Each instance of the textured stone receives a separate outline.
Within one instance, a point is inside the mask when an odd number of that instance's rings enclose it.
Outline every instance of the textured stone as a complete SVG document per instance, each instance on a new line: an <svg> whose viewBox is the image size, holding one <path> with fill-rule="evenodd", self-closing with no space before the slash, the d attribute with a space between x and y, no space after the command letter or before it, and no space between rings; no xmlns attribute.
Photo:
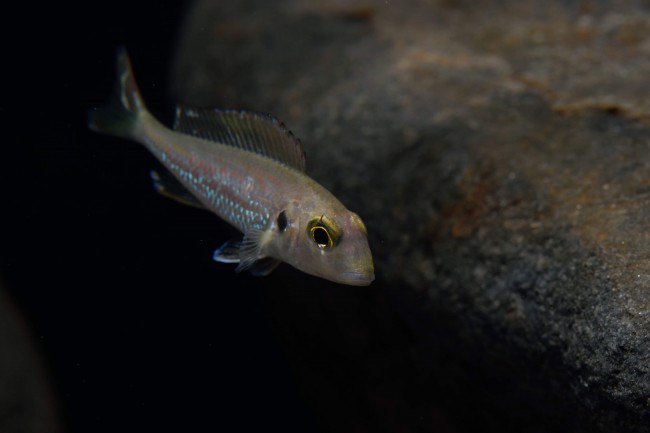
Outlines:
<svg viewBox="0 0 650 433"><path fill-rule="evenodd" d="M188 18L178 50L174 80L176 98L196 105L245 108L276 114L306 143L309 172L361 214L368 226L378 274L374 294L354 290L328 295L331 287L321 284L305 295L309 277L287 275L286 291L272 294L278 309L278 325L295 354L299 374L314 387L339 389L314 398L323 404L343 394L350 381L319 366L315 359L341 352L340 365L358 364L357 403L338 406L340 419L331 426L355 425L338 431L421 430L469 429L480 423L485 430L552 431L650 431L650 61L650 12L648 2L438 1L281 1L269 3L249 0L223 4L199 0ZM304 345L315 336L300 328L327 329L320 352ZM352 303L356 309L338 307Z"/></svg>

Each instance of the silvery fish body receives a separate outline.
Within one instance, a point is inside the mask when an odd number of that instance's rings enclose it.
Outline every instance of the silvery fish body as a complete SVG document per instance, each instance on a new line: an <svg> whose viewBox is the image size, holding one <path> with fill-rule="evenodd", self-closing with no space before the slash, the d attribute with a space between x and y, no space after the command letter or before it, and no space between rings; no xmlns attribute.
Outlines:
<svg viewBox="0 0 650 433"><path fill-rule="evenodd" d="M215 251L214 259L220 262L239 263L237 270L250 269L254 274L266 275L283 261L307 273L340 283L355 285L369 285L374 279L374 269L365 226L358 215L350 211L328 191L305 174L305 161L301 143L274 118L262 114L240 111L203 110L177 107L174 130L165 127L148 112L137 88L126 50L118 51L118 93L113 105L91 111L89 125L94 130L132 139L143 144L169 171L173 177L160 173L151 173L158 191L185 203L205 207L230 223L245 235L240 243L227 243Z"/></svg>

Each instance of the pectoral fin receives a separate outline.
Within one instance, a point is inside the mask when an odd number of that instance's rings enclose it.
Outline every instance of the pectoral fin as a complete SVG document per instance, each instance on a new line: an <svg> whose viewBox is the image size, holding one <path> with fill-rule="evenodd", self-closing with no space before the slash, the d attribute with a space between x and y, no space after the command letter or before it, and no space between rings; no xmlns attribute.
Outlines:
<svg viewBox="0 0 650 433"><path fill-rule="evenodd" d="M231 241L226 242L213 253L213 260L223 263L239 263L236 272L240 272L244 270L249 270L254 275L259 276L263 276L267 275L275 269L282 261L271 257L263 257L262 252L266 231L262 230L250 230L244 236L241 242Z"/></svg>
<svg viewBox="0 0 650 433"><path fill-rule="evenodd" d="M235 271L238 272L248 269L257 261L262 258L261 253L265 231L263 230L255 229L246 232L239 248L239 264Z"/></svg>
<svg viewBox="0 0 650 433"><path fill-rule="evenodd" d="M265 276L271 273L281 262L280 260L270 257L266 257L261 259L254 262L250 269L251 274L258 276Z"/></svg>

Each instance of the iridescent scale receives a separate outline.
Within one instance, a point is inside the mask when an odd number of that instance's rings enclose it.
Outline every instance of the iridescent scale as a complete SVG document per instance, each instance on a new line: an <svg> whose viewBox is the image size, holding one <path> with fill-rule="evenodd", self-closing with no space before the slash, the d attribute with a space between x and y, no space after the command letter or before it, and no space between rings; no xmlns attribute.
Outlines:
<svg viewBox="0 0 650 433"><path fill-rule="evenodd" d="M148 142L150 149L160 160L205 207L209 208L243 232L253 229L263 229L268 227L273 211L278 205L279 185L274 182L274 172L304 172L305 162L301 143L274 118L256 113L228 111L212 111L178 108L174 132L168 130L167 136L150 136ZM276 169L269 171L270 165Z"/></svg>

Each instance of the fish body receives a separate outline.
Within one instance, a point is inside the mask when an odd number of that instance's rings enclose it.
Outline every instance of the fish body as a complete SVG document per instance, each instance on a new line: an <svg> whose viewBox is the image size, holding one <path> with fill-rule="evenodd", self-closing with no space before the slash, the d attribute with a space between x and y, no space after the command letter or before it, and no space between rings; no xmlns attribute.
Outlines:
<svg viewBox="0 0 650 433"><path fill-rule="evenodd" d="M215 251L214 258L218 262L238 263L237 271L248 269L256 274L267 275L282 261L310 274L343 284L368 285L374 280L374 269L365 226L358 215L350 211L326 189L305 174L305 161L301 143L274 118L266 115L243 111L202 110L178 106L173 130L162 125L147 110L137 87L126 51L122 48L118 53L118 90L114 104L89 112L89 125L91 129L141 142L169 171L173 177L156 173L152 175L158 191L185 203L205 207L244 233L243 241L236 243L228 242Z"/></svg>

